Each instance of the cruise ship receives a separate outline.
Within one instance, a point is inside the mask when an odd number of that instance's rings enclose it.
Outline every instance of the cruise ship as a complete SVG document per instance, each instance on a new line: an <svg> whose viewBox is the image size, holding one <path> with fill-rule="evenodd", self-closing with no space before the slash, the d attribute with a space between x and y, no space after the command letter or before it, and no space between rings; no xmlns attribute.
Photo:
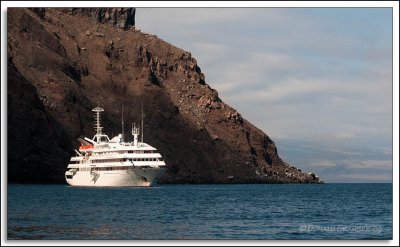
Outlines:
<svg viewBox="0 0 400 247"><path fill-rule="evenodd" d="M111 139L105 134L103 134L100 119L100 113L105 110L97 106L91 111L95 112L95 129L96 133L92 140L86 137L77 139L82 143L78 152L75 148L76 156L71 157L65 176L67 183L73 186L137 186L146 187L154 185L164 173L166 169L166 165L160 153L153 147L143 142L143 119L142 122L142 130L141 141L139 141L139 128L132 124L132 128L133 142L124 142L124 131ZM122 130L123 128L123 119L122 121Z"/></svg>

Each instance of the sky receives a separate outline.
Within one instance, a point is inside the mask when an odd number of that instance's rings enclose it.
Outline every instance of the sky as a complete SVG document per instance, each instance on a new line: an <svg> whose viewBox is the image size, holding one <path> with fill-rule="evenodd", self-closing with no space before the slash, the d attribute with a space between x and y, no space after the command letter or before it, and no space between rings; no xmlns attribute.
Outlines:
<svg viewBox="0 0 400 247"><path fill-rule="evenodd" d="M307 172L315 172L324 182L392 182L392 114L393 110L392 95L392 8L136 8L136 27L146 33L151 33L168 42L191 53L205 75L206 83L218 91L221 99L240 112L242 116L269 135L276 143L280 157Z"/></svg>

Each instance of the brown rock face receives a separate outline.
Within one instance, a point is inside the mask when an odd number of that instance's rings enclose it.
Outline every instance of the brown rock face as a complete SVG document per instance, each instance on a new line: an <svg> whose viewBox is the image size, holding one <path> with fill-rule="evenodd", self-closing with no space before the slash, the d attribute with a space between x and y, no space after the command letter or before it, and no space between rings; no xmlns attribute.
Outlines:
<svg viewBox="0 0 400 247"><path fill-rule="evenodd" d="M159 149L169 168L159 183L280 183L284 182L317 183L321 181L313 174L307 174L285 163L279 158L275 144L267 135L244 119L238 112L220 99L217 92L206 84L204 75L189 52L184 51L154 36L129 28L134 25L135 8L123 9L61 9L57 8L41 9L10 8L8 14L8 182L64 182L64 173L70 157L78 146L77 137L83 135L91 138L94 134L92 109L98 105L105 109L102 120L105 132L111 137L121 132L121 105L124 104L124 122L140 122L142 105L144 112L144 141ZM132 139L128 135L130 128L124 130L128 141Z"/></svg>
<svg viewBox="0 0 400 247"><path fill-rule="evenodd" d="M67 9L58 9L61 11L68 14L73 15L85 15L91 17L99 23L109 24L109 25L122 28L126 30L127 29L135 26L135 8L69 8ZM41 9L43 8L38 8Z"/></svg>

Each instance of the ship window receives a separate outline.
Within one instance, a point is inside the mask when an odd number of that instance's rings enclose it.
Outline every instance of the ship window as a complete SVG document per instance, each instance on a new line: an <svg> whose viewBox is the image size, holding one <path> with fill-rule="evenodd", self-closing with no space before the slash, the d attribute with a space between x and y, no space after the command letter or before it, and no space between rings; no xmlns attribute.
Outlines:
<svg viewBox="0 0 400 247"><path fill-rule="evenodd" d="M67 180L68 179L72 179L72 175L66 175Z"/></svg>

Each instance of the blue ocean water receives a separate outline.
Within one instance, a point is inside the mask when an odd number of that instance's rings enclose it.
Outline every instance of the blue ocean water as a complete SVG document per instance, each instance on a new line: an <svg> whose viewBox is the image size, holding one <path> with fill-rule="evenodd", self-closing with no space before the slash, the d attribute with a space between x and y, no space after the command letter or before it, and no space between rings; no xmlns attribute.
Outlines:
<svg viewBox="0 0 400 247"><path fill-rule="evenodd" d="M121 240L194 239L198 240L219 239L225 240L248 239L260 240L269 239L392 239L392 184L251 184L247 185L159 185L149 188L93 188L73 187L65 185L8 185L7 194L7 239L50 239L54 240L101 239Z"/></svg>

